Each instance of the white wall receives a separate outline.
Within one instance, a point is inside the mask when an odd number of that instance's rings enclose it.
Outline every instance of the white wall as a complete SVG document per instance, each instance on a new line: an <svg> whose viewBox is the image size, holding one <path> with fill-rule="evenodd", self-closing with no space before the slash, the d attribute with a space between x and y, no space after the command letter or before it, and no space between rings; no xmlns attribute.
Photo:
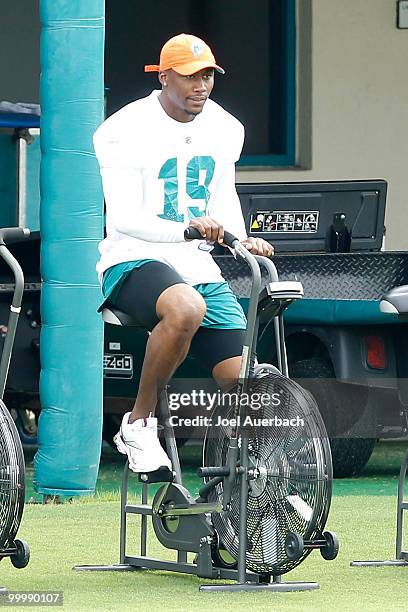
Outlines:
<svg viewBox="0 0 408 612"><path fill-rule="evenodd" d="M307 103L308 93L311 93L311 152L310 169L270 170L239 169L236 176L239 182L253 182L383 178L389 183L386 218L386 250L402 249L408 251L408 30L399 30L396 26L396 0L312 0L311 31L311 92L301 92ZM308 28L307 19L303 19L301 10L299 27ZM302 87L310 86L310 78L304 80ZM303 128L307 138L307 126ZM303 4L309 0L298 0ZM301 145L307 149L307 142Z"/></svg>

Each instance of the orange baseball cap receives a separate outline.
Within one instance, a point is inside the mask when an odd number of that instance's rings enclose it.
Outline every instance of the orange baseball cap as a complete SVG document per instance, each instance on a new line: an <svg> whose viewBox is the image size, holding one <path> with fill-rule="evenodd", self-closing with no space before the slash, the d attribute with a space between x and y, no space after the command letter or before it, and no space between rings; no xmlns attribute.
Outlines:
<svg viewBox="0 0 408 612"><path fill-rule="evenodd" d="M222 74L226 73L221 67L216 64L215 58L210 48L204 41L197 37L189 34L181 34L172 38L165 43L160 54L160 65L146 65L144 69L147 72L155 72L172 69L178 73L185 76L193 74L205 68L213 68Z"/></svg>

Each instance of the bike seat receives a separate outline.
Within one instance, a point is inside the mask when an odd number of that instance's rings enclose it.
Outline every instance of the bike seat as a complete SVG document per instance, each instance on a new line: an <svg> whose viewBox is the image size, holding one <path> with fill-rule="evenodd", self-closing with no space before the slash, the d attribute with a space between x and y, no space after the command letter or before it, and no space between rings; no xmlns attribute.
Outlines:
<svg viewBox="0 0 408 612"><path fill-rule="evenodd" d="M140 324L131 316L123 312L111 304L108 303L103 306L102 313L102 318L104 322L115 325L124 326L134 326L140 327Z"/></svg>
<svg viewBox="0 0 408 612"><path fill-rule="evenodd" d="M280 281L268 283L262 290L259 295L258 304L258 311L263 314L267 313L269 317L279 316L294 300L302 298L304 294L303 287L301 283L297 281Z"/></svg>
<svg viewBox="0 0 408 612"><path fill-rule="evenodd" d="M380 304L380 308L381 312L385 313L389 313L403 315L408 315L408 285L404 285L402 286L396 287L387 292L381 299Z"/></svg>
<svg viewBox="0 0 408 612"><path fill-rule="evenodd" d="M304 294L303 287L301 282L295 281L281 281L275 282L268 283L264 289L261 292L260 297L265 292L270 298L277 299L288 299L292 300L302 298Z"/></svg>
<svg viewBox="0 0 408 612"><path fill-rule="evenodd" d="M175 477L175 473L165 466L161 466L156 470L152 472L147 472L139 473L139 482L147 484L165 482L173 482Z"/></svg>

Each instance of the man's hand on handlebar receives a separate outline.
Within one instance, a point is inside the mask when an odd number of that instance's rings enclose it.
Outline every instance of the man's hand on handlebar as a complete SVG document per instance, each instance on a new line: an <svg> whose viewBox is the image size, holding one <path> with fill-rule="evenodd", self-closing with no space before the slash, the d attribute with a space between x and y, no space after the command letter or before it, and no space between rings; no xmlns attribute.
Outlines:
<svg viewBox="0 0 408 612"><path fill-rule="evenodd" d="M242 241L242 244L250 251L252 255L256 255L268 257L272 257L274 253L274 247L268 242L261 238L248 237L245 241Z"/></svg>
<svg viewBox="0 0 408 612"><path fill-rule="evenodd" d="M223 242L224 236L224 227L211 217L200 217L190 221L189 227L193 228L201 234L202 238L211 243L217 242L224 247L228 246ZM268 257L272 257L274 253L274 247L262 238L249 237L241 243L254 255L258 255Z"/></svg>
<svg viewBox="0 0 408 612"><path fill-rule="evenodd" d="M214 219L210 217L202 216L204 217L198 217L190 221L189 226L194 228L198 230L203 238L208 242L217 242L223 245L224 230L223 226Z"/></svg>

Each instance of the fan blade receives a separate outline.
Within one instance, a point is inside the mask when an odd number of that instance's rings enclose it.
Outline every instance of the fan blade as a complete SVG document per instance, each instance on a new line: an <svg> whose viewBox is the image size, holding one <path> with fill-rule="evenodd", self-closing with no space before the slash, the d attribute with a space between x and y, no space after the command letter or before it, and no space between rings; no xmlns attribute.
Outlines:
<svg viewBox="0 0 408 612"><path fill-rule="evenodd" d="M287 495L287 499L292 506L304 520L309 521L313 514L313 509L298 495Z"/></svg>
<svg viewBox="0 0 408 612"><path fill-rule="evenodd" d="M294 479L298 478L301 479L318 480L318 467L317 463L303 461L296 458L289 458L288 463L290 470L291 477Z"/></svg>
<svg viewBox="0 0 408 612"><path fill-rule="evenodd" d="M291 453L292 452L297 453L309 442L309 438L301 437L297 437L285 444L285 450L287 454Z"/></svg>

